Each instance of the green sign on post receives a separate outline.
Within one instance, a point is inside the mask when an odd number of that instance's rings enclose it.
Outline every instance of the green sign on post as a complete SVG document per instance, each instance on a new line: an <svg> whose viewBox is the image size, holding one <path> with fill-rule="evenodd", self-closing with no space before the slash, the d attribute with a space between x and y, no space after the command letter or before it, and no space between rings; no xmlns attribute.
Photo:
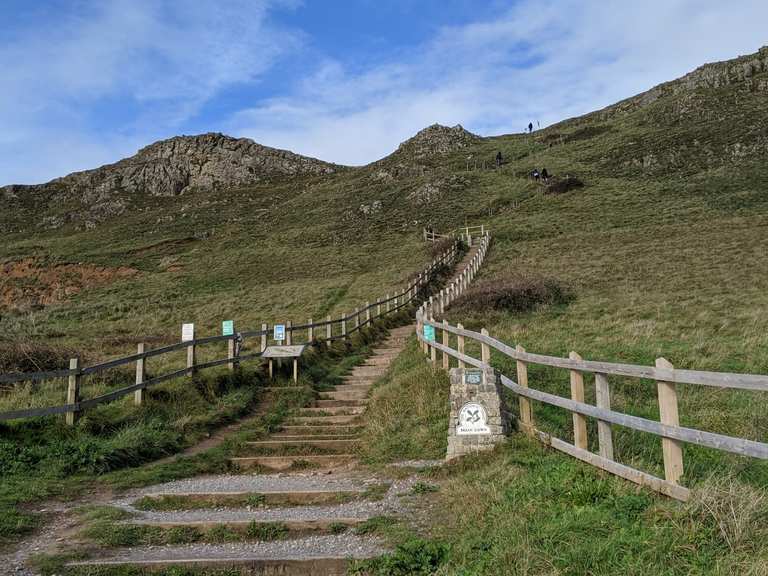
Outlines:
<svg viewBox="0 0 768 576"><path fill-rule="evenodd" d="M234 334L234 323L232 320L222 321L222 336L230 336Z"/></svg>
<svg viewBox="0 0 768 576"><path fill-rule="evenodd" d="M434 326L429 325L425 325L424 328L424 336L425 340L430 341L435 341L435 330Z"/></svg>

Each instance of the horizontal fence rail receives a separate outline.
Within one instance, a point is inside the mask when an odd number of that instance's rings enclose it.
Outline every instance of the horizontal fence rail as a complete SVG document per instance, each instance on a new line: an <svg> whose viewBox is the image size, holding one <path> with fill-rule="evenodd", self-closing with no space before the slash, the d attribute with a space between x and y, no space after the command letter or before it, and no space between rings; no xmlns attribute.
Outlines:
<svg viewBox="0 0 768 576"><path fill-rule="evenodd" d="M133 393L137 405L143 403L143 391L153 386L173 379L192 375L201 370L226 365L233 369L242 362L261 358L272 333L273 325L263 324L260 330L241 331L231 335L202 337L146 351L143 344L139 344L137 353L81 368L79 359L71 359L69 369L37 372L0 374L0 384L12 384L22 382L38 382L68 378L67 399L66 404L56 406L21 409L0 413L0 421L65 414L69 424L74 424L78 413L102 403L110 402ZM306 336L306 342L343 340L379 319L397 312L416 303L442 268L454 262L459 252L459 242L455 241L452 245L412 279L405 288L396 293L387 295L334 319L329 316L324 320L299 324L285 322L286 344L292 344L303 332ZM87 400L79 398L82 378L133 363L136 367L136 383ZM183 350L187 351L187 367L146 380L146 363L147 359ZM227 357L203 363L196 362L196 353L199 346L225 342L229 345ZM261 339L257 343L258 351L243 354L242 344L248 339Z"/></svg>
<svg viewBox="0 0 768 576"><path fill-rule="evenodd" d="M556 449L609 472L680 500L688 500L690 491L679 483L683 473L682 443L686 443L755 458L768 459L768 444L762 442L680 426L679 422L676 383L755 391L768 391L768 376L677 369L661 357L654 366L646 366L583 360L574 352L567 358L528 353L521 346L513 347L490 336L485 330L478 332L434 320L434 316L444 311L433 301L422 305L417 311L418 337L424 350L436 365L436 352L442 353L442 368L449 368L453 358L461 368L466 365L490 369L490 348L517 362L517 381L504 374L499 374L500 382L519 397L518 425L523 431ZM617 462L614 457L611 425L617 425L662 437L665 478L660 478ZM660 422L612 410L610 404L610 387L608 376L632 377L657 382ZM534 424L531 400L566 409L573 416L574 444L569 443L537 429ZM531 364L567 369L571 375L571 398L566 398L529 387L527 368ZM587 417L597 420L599 455L587 449ZM584 373L595 374L596 406L584 402ZM483 360L464 353L467 339L480 343ZM425 338L424 326L432 326L435 334L434 340ZM442 333L442 343L438 342L437 333ZM452 337L456 342L456 349L450 345Z"/></svg>

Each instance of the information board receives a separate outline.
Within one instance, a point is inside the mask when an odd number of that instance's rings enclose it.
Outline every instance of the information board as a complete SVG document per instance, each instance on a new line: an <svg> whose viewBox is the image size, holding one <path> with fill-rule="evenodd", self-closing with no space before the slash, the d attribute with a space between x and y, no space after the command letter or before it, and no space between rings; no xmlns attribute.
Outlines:
<svg viewBox="0 0 768 576"><path fill-rule="evenodd" d="M182 342L191 341L195 339L195 335L194 324L190 323L186 323L182 325Z"/></svg>

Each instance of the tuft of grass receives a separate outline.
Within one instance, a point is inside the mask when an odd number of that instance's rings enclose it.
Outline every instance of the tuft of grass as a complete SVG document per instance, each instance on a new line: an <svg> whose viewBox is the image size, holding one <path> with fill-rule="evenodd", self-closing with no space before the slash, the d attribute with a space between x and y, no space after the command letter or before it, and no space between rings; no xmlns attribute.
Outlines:
<svg viewBox="0 0 768 576"><path fill-rule="evenodd" d="M269 541L283 539L288 535L289 531L288 527L284 523L278 522L261 522L253 521L248 526L246 530L246 535L250 538L262 541Z"/></svg>
<svg viewBox="0 0 768 576"><path fill-rule="evenodd" d="M420 495L432 493L439 491L439 487L438 485L425 482L421 481L417 481L411 488L410 493L414 495Z"/></svg>

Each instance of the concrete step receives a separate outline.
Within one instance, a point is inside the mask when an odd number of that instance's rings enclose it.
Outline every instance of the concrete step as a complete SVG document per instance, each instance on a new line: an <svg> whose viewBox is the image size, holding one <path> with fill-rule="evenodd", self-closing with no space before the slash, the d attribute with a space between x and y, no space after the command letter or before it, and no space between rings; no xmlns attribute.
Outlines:
<svg viewBox="0 0 768 576"><path fill-rule="evenodd" d="M323 426L337 424L350 424L358 422L359 415L338 415L336 416L297 416L289 418L286 424L291 425L318 425Z"/></svg>
<svg viewBox="0 0 768 576"><path fill-rule="evenodd" d="M358 490L344 490L296 491L260 492L215 492L161 493L150 493L142 496L140 500L149 499L161 502L168 498L172 498L174 502L180 504L178 509L185 509L184 503L199 503L195 506L200 507L202 502L207 507L213 508L242 507L252 505L255 501L260 506L287 506L333 504L358 498L365 493L364 489Z"/></svg>
<svg viewBox="0 0 768 576"><path fill-rule="evenodd" d="M288 434L281 432L270 435L270 439L277 440L281 440L300 441L304 440L308 441L317 440L356 440L360 438L359 434L318 434L314 433L306 434Z"/></svg>
<svg viewBox="0 0 768 576"><path fill-rule="evenodd" d="M300 416L324 415L328 415L332 416L337 415L358 415L363 413L365 409L365 406L338 406L336 407L314 407L302 408L300 411Z"/></svg>
<svg viewBox="0 0 768 576"><path fill-rule="evenodd" d="M324 392L320 394L320 400L334 400L367 401L370 389L362 390L340 390L338 389L330 392Z"/></svg>
<svg viewBox="0 0 768 576"><path fill-rule="evenodd" d="M351 435L359 433L362 429L362 426L350 426L340 425L318 426L286 425L282 425L279 434L298 435L304 435L308 436L317 435Z"/></svg>
<svg viewBox="0 0 768 576"><path fill-rule="evenodd" d="M216 527L225 526L239 533L246 533L249 528L254 525L270 525L279 524L283 526L290 532L300 533L315 532L329 532L334 526L345 526L350 528L366 522L367 518L350 518L340 517L336 518L310 519L298 520L291 519L272 521L248 520L208 521L138 521L127 524L132 525L151 526L168 529L182 527L190 527L202 530L209 530Z"/></svg>
<svg viewBox="0 0 768 576"><path fill-rule="evenodd" d="M280 456L260 456L236 457L229 459L232 463L242 470L260 467L272 470L285 470L293 467L308 468L329 468L350 465L357 461L356 456L352 454L335 454L331 455L302 455Z"/></svg>
<svg viewBox="0 0 768 576"><path fill-rule="evenodd" d="M246 442L245 445L250 447L270 449L293 446L300 447L310 447L321 448L329 450L347 450L355 448L359 442L357 439L302 439L296 440L281 438L267 440Z"/></svg>
<svg viewBox="0 0 768 576"><path fill-rule="evenodd" d="M320 408L352 407L363 407L367 405L367 400L360 398L353 399L347 398L321 398L315 401L315 407Z"/></svg>
<svg viewBox="0 0 768 576"><path fill-rule="evenodd" d="M67 567L79 570L89 570L83 574L101 574L105 570L141 569L141 574L159 572L172 568L194 571L222 571L237 570L239 574L295 576L342 576L346 574L349 563L348 558L315 558L306 560L235 557L225 558L179 558L164 560L98 560L68 563Z"/></svg>

